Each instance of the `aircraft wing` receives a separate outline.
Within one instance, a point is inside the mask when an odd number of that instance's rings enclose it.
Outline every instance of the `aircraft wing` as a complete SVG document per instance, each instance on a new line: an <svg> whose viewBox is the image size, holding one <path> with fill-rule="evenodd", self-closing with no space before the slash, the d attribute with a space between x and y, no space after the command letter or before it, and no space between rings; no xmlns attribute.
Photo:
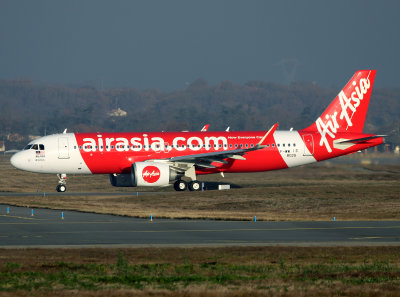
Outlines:
<svg viewBox="0 0 400 297"><path fill-rule="evenodd" d="M263 137L258 144L251 148L222 151L198 154L186 155L182 156L172 157L168 159L158 160L163 162L186 163L190 163L196 166L206 168L216 168L210 163L216 162L224 164L228 163L225 159L243 160L247 160L243 156L248 152L258 150L265 148L267 143L271 142L273 135L278 126L278 123L275 123L270 129Z"/></svg>

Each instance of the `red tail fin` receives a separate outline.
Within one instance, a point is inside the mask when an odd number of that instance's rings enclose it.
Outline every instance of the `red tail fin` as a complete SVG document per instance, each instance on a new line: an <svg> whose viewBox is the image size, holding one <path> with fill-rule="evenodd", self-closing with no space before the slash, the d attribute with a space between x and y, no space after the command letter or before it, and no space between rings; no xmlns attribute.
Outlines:
<svg viewBox="0 0 400 297"><path fill-rule="evenodd" d="M328 131L335 133L338 132L349 132L362 133L363 128L367 112L372 89L376 72L376 70L361 70L356 72L340 93L336 97L334 100L319 118L310 126L303 130L312 131L318 131L321 133Z"/></svg>

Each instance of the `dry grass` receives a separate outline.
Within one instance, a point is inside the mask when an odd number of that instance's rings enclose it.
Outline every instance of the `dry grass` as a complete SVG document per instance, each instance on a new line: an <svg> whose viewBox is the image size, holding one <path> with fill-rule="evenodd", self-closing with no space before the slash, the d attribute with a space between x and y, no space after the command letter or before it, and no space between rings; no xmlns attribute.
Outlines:
<svg viewBox="0 0 400 297"><path fill-rule="evenodd" d="M162 296L354 296L397 296L400 289L400 247L379 247L305 248L283 247L226 247L224 248L197 248L103 249L56 249L0 250L0 296L26 296L27 292L34 296L68 296L72 295L87 296ZM18 276L17 280L12 276Z"/></svg>
<svg viewBox="0 0 400 297"><path fill-rule="evenodd" d="M340 165L325 162L286 170L258 173L236 174L226 174L224 179L219 175L200 176L199 180L206 181L228 182L240 187L226 191L176 192L171 188L114 188L109 183L108 176L68 176L68 192L63 196L0 197L0 203L4 204L106 213L130 216L145 217L152 213L154 217L175 218L206 218L244 220L250 220L255 216L260 220L330 220L334 217L339 220L400 220L400 182L400 165ZM17 170L11 167L7 157L1 157L0 162L0 191L19 192L55 192L57 178L53 175L34 174ZM68 196L69 192L91 192L122 193L139 191L139 195L123 196Z"/></svg>

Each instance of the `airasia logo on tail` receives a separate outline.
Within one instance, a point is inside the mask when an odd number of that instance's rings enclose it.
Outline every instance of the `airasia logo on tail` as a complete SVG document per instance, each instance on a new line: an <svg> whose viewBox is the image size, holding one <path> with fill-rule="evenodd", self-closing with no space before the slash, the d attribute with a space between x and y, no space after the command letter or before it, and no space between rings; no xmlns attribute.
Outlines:
<svg viewBox="0 0 400 297"><path fill-rule="evenodd" d="M160 178L160 171L158 167L154 166L147 166L143 169L142 174L142 179L148 183L153 183L157 182Z"/></svg>
<svg viewBox="0 0 400 297"><path fill-rule="evenodd" d="M349 93L349 98L342 89L337 98L339 103L333 113L334 114L325 114L325 121L320 117L317 119L316 124L318 131L321 135L320 146L325 146L328 152L331 153L332 151L328 140L328 136L329 137L335 140L338 129L343 125L347 124L346 130L353 125L352 119L365 95L367 94L371 86L369 75L365 78L361 78L358 82L355 81L351 82L352 88Z"/></svg>

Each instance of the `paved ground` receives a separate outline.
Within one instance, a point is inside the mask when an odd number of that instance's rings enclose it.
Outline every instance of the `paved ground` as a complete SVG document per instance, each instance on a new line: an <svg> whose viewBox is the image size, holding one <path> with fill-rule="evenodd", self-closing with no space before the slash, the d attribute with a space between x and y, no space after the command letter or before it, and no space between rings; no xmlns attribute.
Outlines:
<svg viewBox="0 0 400 297"><path fill-rule="evenodd" d="M64 211L64 219L62 219L62 211L43 209L33 209L33 217L31 208L15 207L10 207L7 215L7 205L0 205L0 247L16 247L39 246L47 247L86 246L194 246L209 245L213 246L224 245L291 245L308 246L363 245L400 245L400 221L354 222L273 222L181 220L142 219L68 211Z"/></svg>
<svg viewBox="0 0 400 297"><path fill-rule="evenodd" d="M46 196L130 196L141 195L139 196L148 195L154 195L162 193L164 194L167 193L176 193L174 192L113 192L66 192L62 193L54 191L52 192L0 192L0 197L16 197L39 196L41 197Z"/></svg>

